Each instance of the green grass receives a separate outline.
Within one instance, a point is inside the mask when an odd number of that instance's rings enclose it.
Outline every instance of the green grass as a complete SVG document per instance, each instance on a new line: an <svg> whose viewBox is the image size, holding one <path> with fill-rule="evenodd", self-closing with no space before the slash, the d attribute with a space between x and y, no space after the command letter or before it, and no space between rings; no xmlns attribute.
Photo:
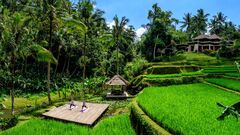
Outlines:
<svg viewBox="0 0 240 135"><path fill-rule="evenodd" d="M230 89L237 91L240 91L240 81L236 80L229 79L223 78L208 78L210 79L206 79L206 81L220 86Z"/></svg>
<svg viewBox="0 0 240 135"><path fill-rule="evenodd" d="M217 66L215 67L210 67L204 68L203 72L206 73L236 73L237 71L236 67L232 66Z"/></svg>
<svg viewBox="0 0 240 135"><path fill-rule="evenodd" d="M126 114L122 114L124 115L119 115L114 117L105 119L99 122L93 129L91 133L93 135L135 135L134 129L132 128L130 120L128 115Z"/></svg>
<svg viewBox="0 0 240 135"><path fill-rule="evenodd" d="M131 125L129 117L127 114L122 114L124 115L120 115L110 118L108 118L104 119L100 122L93 128L91 128L74 124L68 123L59 122L59 121L50 120L32 119L25 123L8 130L4 131L5 132L0 133L0 135L90 135L135 135L135 133Z"/></svg>
<svg viewBox="0 0 240 135"><path fill-rule="evenodd" d="M137 100L140 106L151 118L157 122L162 126L175 134L206 135L207 134L211 135L215 135L240 134L240 128L239 121L237 121L235 117L232 116L227 118L223 121L218 121L216 118L220 115L224 108L217 107L216 102L222 103L226 105L230 105L240 100L239 96L210 86L205 84L191 84L189 85L183 85L164 87L150 87L145 89L137 98Z"/></svg>
<svg viewBox="0 0 240 135"><path fill-rule="evenodd" d="M182 58L188 62L189 64L200 65L216 65L220 63L219 59L218 61L216 57L212 57L202 53L182 53L184 54L180 54L175 57Z"/></svg>
<svg viewBox="0 0 240 135"><path fill-rule="evenodd" d="M199 61L203 60L208 61L217 60L216 57L212 57L202 53L182 53L184 54L180 54L177 56L184 57L186 57L184 58L188 61Z"/></svg>
<svg viewBox="0 0 240 135"><path fill-rule="evenodd" d="M21 125L8 130L1 133L1 135L71 135L77 135L81 134L84 135L89 133L87 132L89 132L87 127L80 126L73 124L68 124L56 121L50 120L43 120L37 119L33 119Z"/></svg>
<svg viewBox="0 0 240 135"><path fill-rule="evenodd" d="M144 75L145 78L152 78L150 79L155 78L172 78L177 77L188 76L203 75L203 73L199 71L197 72L190 72L175 74L162 74L164 75L156 74L152 74Z"/></svg>

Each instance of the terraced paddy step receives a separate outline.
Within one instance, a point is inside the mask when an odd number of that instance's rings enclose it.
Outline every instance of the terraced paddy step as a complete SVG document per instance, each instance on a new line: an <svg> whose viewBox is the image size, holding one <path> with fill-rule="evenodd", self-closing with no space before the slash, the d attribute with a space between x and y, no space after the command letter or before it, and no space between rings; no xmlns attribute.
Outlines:
<svg viewBox="0 0 240 135"><path fill-rule="evenodd" d="M218 88L225 91L231 92L235 94L240 95L240 92L235 91L221 86L215 84L205 81L202 82L204 83L211 86Z"/></svg>
<svg viewBox="0 0 240 135"><path fill-rule="evenodd" d="M209 78L204 80L206 80L206 81L213 84L218 85L225 88L235 91L240 92L240 81L238 80L223 78Z"/></svg>
<svg viewBox="0 0 240 135"><path fill-rule="evenodd" d="M216 105L217 102L221 103L225 105L231 105L235 103L240 101L240 96L236 94L221 90L218 88L202 83L197 84L181 85L170 86L164 87L149 87L144 89L143 92L138 95L137 100L138 104L142 109L149 117L168 131L174 134L193 134L204 135L209 134L213 135L226 134L240 134L240 125L236 118L232 116L227 117L222 121L217 120L217 117L221 115L223 109Z"/></svg>
<svg viewBox="0 0 240 135"><path fill-rule="evenodd" d="M170 133L166 130L160 126L149 117L138 105L137 101L135 100L134 99L131 108L131 116L132 122L136 130L137 134L143 134L160 135L171 135L171 133Z"/></svg>

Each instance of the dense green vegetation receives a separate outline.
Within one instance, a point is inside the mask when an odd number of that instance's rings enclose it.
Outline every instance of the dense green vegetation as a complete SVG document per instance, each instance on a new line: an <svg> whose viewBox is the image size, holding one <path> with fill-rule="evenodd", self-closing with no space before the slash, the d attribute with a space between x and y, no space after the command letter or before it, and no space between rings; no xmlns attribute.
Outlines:
<svg viewBox="0 0 240 135"><path fill-rule="evenodd" d="M208 82L219 85L223 87L237 91L239 91L240 93L240 84L239 86L240 82L240 81L236 80L221 78L210 78L205 80L209 81Z"/></svg>
<svg viewBox="0 0 240 135"><path fill-rule="evenodd" d="M153 87L145 88L143 92L136 98L140 106L152 119L159 123L159 124L173 133L180 134L203 134L201 135L210 134L215 135L222 134L239 134L240 130L238 122L235 117L229 116L226 120L222 121L218 121L216 118L221 114L223 108L219 108L216 104L218 102L222 103L226 105L230 105L240 100L240 97L237 95L223 91L213 87L203 84L192 84L188 85L184 85L164 87Z"/></svg>
<svg viewBox="0 0 240 135"><path fill-rule="evenodd" d="M32 119L23 124L6 131L0 133L2 135L33 135L31 134L42 135L44 134L53 135L59 134L64 135L70 135L68 134L75 135L79 134L84 135L90 135L88 134L95 135L113 135L111 134L118 135L124 135L122 134L129 135L133 135L135 134L133 129L131 126L130 120L127 114L123 114L115 117L109 118L107 118L103 120L94 127L92 128L89 127L72 124L68 124L56 121L50 120Z"/></svg>

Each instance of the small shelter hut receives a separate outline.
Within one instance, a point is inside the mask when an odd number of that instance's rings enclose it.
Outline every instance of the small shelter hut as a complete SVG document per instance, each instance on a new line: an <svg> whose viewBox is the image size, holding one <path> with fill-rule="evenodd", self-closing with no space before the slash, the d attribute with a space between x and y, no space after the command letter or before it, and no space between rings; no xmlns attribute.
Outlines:
<svg viewBox="0 0 240 135"><path fill-rule="evenodd" d="M111 79L104 84L107 86L109 87L107 88L111 88L111 93L107 95L113 95L111 96L118 95L122 95L126 94L129 95L126 93L127 87L131 84L121 76L120 75L116 75L115 76L114 75Z"/></svg>

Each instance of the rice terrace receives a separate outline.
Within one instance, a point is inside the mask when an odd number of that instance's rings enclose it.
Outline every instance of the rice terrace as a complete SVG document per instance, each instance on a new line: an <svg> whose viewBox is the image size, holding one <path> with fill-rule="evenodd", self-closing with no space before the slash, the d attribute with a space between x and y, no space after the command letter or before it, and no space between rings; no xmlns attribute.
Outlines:
<svg viewBox="0 0 240 135"><path fill-rule="evenodd" d="M0 135L240 135L240 23L238 11L240 2L236 0L226 1L208 0L194 1L190 0L180 1L154 0L150 1L142 0L120 1L108 0L0 0Z"/></svg>

